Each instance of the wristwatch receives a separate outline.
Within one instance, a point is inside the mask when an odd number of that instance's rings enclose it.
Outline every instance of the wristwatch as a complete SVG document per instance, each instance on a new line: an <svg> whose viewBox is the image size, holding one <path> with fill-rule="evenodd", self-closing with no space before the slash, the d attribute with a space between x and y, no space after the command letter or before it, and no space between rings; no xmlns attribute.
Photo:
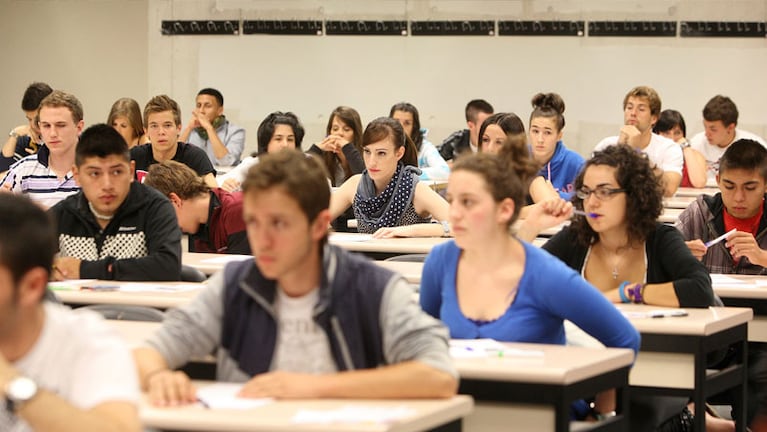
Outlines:
<svg viewBox="0 0 767 432"><path fill-rule="evenodd" d="M9 381L5 388L6 408L8 412L15 413L26 403L36 396L38 390L38 386L32 379L24 376L19 376Z"/></svg>

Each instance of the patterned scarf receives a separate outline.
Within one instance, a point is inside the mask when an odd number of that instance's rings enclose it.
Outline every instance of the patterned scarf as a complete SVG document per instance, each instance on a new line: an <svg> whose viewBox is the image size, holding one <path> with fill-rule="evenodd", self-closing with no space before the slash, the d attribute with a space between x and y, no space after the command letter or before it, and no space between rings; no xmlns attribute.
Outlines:
<svg viewBox="0 0 767 432"><path fill-rule="evenodd" d="M216 130L223 125L226 121L225 115L221 115L216 118L212 123L213 129ZM207 132L204 127L196 127L195 130L201 138L207 141L209 137Z"/></svg>
<svg viewBox="0 0 767 432"><path fill-rule="evenodd" d="M392 227L396 226L402 215L412 203L414 193L420 171L416 168L399 163L395 172L384 190L380 195L376 195L375 185L366 169L362 174L354 200L355 214L361 224L367 225L377 229L384 227Z"/></svg>

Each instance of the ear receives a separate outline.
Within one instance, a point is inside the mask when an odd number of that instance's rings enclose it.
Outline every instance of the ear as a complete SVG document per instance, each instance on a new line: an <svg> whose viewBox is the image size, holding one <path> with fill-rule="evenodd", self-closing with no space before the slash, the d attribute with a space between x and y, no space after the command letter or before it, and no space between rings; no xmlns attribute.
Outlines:
<svg viewBox="0 0 767 432"><path fill-rule="evenodd" d="M130 162L130 182L133 182L135 178L135 162L136 161L132 160Z"/></svg>
<svg viewBox="0 0 767 432"><path fill-rule="evenodd" d="M397 160L401 160L404 155L405 151L405 146L400 146L402 147L398 147L395 153Z"/></svg>
<svg viewBox="0 0 767 432"><path fill-rule="evenodd" d="M180 208L183 203L183 201L176 193L172 192L168 195L168 197L171 202L176 208Z"/></svg>
<svg viewBox="0 0 767 432"><path fill-rule="evenodd" d="M658 116L656 115L652 115L651 118L651 128L656 124L658 120Z"/></svg>
<svg viewBox="0 0 767 432"><path fill-rule="evenodd" d="M311 237L313 241L317 242L321 239L328 234L328 227L331 222L331 217L329 209L324 209L316 216L310 227L310 231Z"/></svg>
<svg viewBox="0 0 767 432"><path fill-rule="evenodd" d="M80 177L80 173L78 168L77 165L73 165L72 168L73 177L78 187L81 187Z"/></svg>
<svg viewBox="0 0 767 432"><path fill-rule="evenodd" d="M77 131L77 135L80 136L84 128L84 120L80 120L77 124L76 127Z"/></svg>
<svg viewBox="0 0 767 432"><path fill-rule="evenodd" d="M497 222L500 224L507 225L512 218L516 207L514 201L510 198L505 198L498 204L497 215Z"/></svg>
<svg viewBox="0 0 767 432"><path fill-rule="evenodd" d="M730 133L734 133L734 131L736 127L736 123L731 123L725 127L725 129L728 134Z"/></svg>
<svg viewBox="0 0 767 432"><path fill-rule="evenodd" d="M22 276L18 284L18 301L20 305L30 307L39 304L40 300L43 295L48 283L49 276L48 272L41 267L35 267Z"/></svg>
<svg viewBox="0 0 767 432"><path fill-rule="evenodd" d="M563 130L560 130L557 135L557 141L561 141L563 136Z"/></svg>

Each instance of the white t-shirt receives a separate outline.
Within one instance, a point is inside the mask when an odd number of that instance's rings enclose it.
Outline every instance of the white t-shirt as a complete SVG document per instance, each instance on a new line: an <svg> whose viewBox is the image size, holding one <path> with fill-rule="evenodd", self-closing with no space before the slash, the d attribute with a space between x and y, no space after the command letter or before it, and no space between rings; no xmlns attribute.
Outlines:
<svg viewBox="0 0 767 432"><path fill-rule="evenodd" d="M127 401L135 404L139 401L140 392L134 363L128 346L114 330L105 323L102 317L94 312L86 310L73 310L61 305L44 302L45 322L37 342L25 356L14 363L14 367L24 375L34 380L40 388L54 393L81 409L88 409L108 401ZM5 409L0 409L0 431L25 432L31 430L25 422L9 415Z"/></svg>
<svg viewBox="0 0 767 432"><path fill-rule="evenodd" d="M318 374L334 373L338 370L331 354L328 337L324 330L314 321L313 316L314 307L319 299L319 289L315 289L302 297L289 297L281 289L277 289L277 297L274 305L278 323L277 340L271 370Z"/></svg>
<svg viewBox="0 0 767 432"><path fill-rule="evenodd" d="M707 162L707 176L709 184L715 181L719 168L719 161L728 147L723 148L710 144L703 131L694 136L689 140L692 148L703 154ZM767 148L767 145L762 138L750 132L742 130L736 128L734 138L732 142L742 139L750 139L758 142Z"/></svg>
<svg viewBox="0 0 767 432"><path fill-rule="evenodd" d="M681 147L672 140L653 133L649 145L641 151L646 154L649 160L660 168L663 172L673 172L678 173L681 177L684 161L684 157ZM619 136L611 136L600 141L593 151L600 151L609 146L617 144Z"/></svg>

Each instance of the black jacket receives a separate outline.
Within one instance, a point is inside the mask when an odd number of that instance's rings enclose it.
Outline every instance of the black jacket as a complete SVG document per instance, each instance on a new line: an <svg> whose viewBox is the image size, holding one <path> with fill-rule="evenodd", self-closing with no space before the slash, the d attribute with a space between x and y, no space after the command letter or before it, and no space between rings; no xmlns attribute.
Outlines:
<svg viewBox="0 0 767 432"><path fill-rule="evenodd" d="M91 212L82 191L63 200L49 210L57 222L59 253L63 256L71 256L82 260L80 267L80 278L92 278L108 280L154 281L179 280L181 265L181 235L174 209L168 199L155 190L134 182L127 197L103 232Z"/></svg>

